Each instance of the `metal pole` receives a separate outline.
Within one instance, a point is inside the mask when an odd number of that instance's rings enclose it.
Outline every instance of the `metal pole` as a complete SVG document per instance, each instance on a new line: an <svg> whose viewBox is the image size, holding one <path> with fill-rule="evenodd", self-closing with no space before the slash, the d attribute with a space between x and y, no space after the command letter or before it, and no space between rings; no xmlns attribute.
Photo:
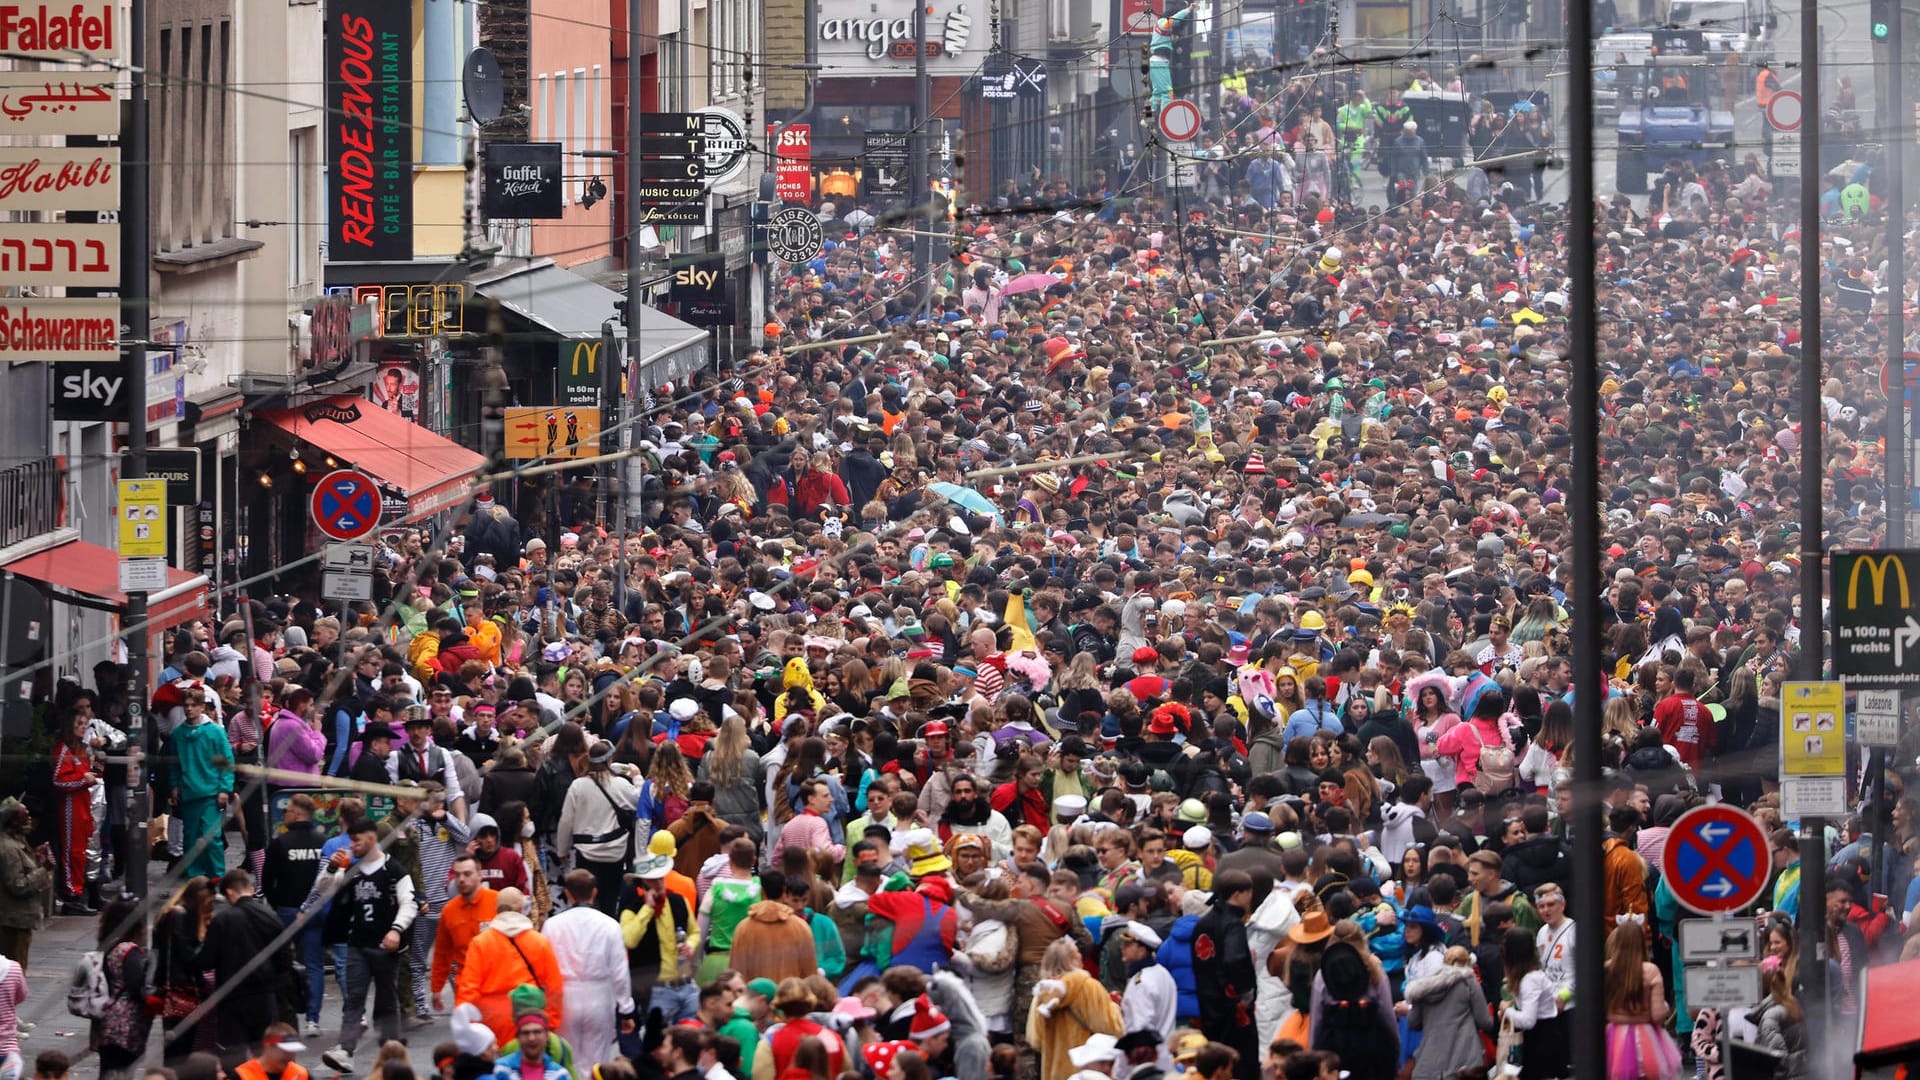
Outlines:
<svg viewBox="0 0 1920 1080"><path fill-rule="evenodd" d="M642 271L638 255L641 225L636 194L642 186L642 115L641 104L643 88L640 59L642 44L641 24L643 0L627 0L627 44L628 52L625 175L627 236L625 245L627 306L623 370L632 370L632 384L626 392L637 396L640 373L641 342L639 306L642 302ZM629 484L618 483L620 512L618 518L621 541L620 559L625 559L625 538L628 522ZM633 445L638 439L626 424L621 427L621 444L623 449ZM629 476L628 462L617 465L621 478Z"/></svg>
<svg viewBox="0 0 1920 1080"><path fill-rule="evenodd" d="M1907 127L1901 113L1911 106L1904 100L1903 6L1896 4L1888 41L1892 62L1886 65L1888 93L1885 115L1887 174L1886 204L1887 208L1886 235L1889 299L1886 323L1886 351L1892 385L1903 389L1889 404L1886 429L1888 548L1904 547L1911 501L1905 434L1909 413L1904 390L1905 322L1904 299L1907 288L1905 230L1907 225L1904 180Z"/></svg>
<svg viewBox="0 0 1920 1080"><path fill-rule="evenodd" d="M1822 600L1823 563L1821 478L1823 461L1821 388L1822 368L1822 330L1820 284L1821 75L1818 0L1800 0L1800 23L1802 116L1800 302L1801 307L1800 418L1801 557L1800 678L1814 681L1821 677L1824 655ZM1799 841L1801 872L1798 915L1800 999L1810 1011L1806 1024L1808 1056L1816 1075L1825 1075L1831 1047L1826 987L1825 880L1825 818L1809 816L1802 819Z"/></svg>
<svg viewBox="0 0 1920 1080"><path fill-rule="evenodd" d="M1576 950L1571 1051L1573 1061L1604 1062L1606 1013L1604 951L1598 931L1604 906L1602 752L1602 714L1607 684L1601 676L1601 623L1594 609L1601 596L1600 564L1602 541L1598 490L1599 446L1597 402L1594 147L1592 112L1592 6L1577 2L1568 6L1569 124L1568 264L1570 276L1569 334L1572 468L1570 502L1573 519L1572 601L1575 729L1572 836L1575 910L1583 924L1596 928L1590 946Z"/></svg>
<svg viewBox="0 0 1920 1080"><path fill-rule="evenodd" d="M932 229L929 157L932 147L928 131L931 122L931 101L930 80L926 60L928 7L925 0L915 0L914 29L916 43L914 125L910 143L910 210L918 228ZM919 277L917 310L924 314L930 306L933 287L931 271L933 252L931 238L916 236L913 243L915 253L914 270Z"/></svg>
<svg viewBox="0 0 1920 1080"><path fill-rule="evenodd" d="M125 260L121 285L122 321L130 327L130 343L126 351L125 367L128 390L127 452L122 464L122 478L139 479L147 476L147 424L145 395L137 389L145 386L147 361L145 339L150 327L149 140L147 107L146 0L132 0L130 7L130 85L125 128L126 151L122 165ZM144 719L148 694L148 599L146 591L129 590L126 605L126 625L141 627L127 637L129 691L127 715L129 742L134 751L128 772L128 847L123 887L128 894L144 898L148 885L148 824L151 795L142 756L149 733Z"/></svg>
<svg viewBox="0 0 1920 1080"><path fill-rule="evenodd" d="M691 112L691 0L680 0L679 7L680 28L677 37L677 108L683 112ZM637 63L638 53L630 53L630 64Z"/></svg>

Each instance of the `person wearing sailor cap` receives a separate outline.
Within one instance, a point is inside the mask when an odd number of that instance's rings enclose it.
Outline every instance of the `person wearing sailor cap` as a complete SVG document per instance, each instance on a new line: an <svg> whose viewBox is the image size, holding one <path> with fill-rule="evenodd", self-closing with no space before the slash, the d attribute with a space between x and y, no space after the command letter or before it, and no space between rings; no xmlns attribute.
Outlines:
<svg viewBox="0 0 1920 1080"><path fill-rule="evenodd" d="M1121 999L1122 1028L1128 1031L1142 1030L1172 1032L1177 1020L1178 991L1172 975L1157 959L1157 952L1162 943L1162 937L1142 921L1130 921L1119 931L1121 955L1129 973ZM1163 1042L1160 1048L1158 1064L1163 1069L1171 1069L1172 1061Z"/></svg>

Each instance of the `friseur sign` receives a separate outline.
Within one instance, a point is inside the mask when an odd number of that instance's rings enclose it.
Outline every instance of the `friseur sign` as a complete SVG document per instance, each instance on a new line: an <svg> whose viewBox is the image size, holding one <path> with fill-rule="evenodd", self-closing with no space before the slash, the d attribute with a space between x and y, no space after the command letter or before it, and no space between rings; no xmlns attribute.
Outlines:
<svg viewBox="0 0 1920 1080"><path fill-rule="evenodd" d="M408 261L412 256L413 113L412 6L390 0L329 0L326 51L329 262Z"/></svg>
<svg viewBox="0 0 1920 1080"><path fill-rule="evenodd" d="M1904 685L1920 677L1920 609L1915 608L1916 585L1920 585L1920 550L1841 551L1830 553L1834 677L1854 687L1887 687Z"/></svg>

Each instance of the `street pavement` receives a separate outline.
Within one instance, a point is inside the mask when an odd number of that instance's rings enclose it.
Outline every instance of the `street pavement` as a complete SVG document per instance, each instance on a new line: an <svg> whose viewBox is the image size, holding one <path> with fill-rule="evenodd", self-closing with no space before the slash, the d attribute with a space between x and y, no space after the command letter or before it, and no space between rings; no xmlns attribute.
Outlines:
<svg viewBox="0 0 1920 1080"><path fill-rule="evenodd" d="M98 920L84 917L54 917L34 934L27 978L29 996L19 1009L22 1019L35 1025L33 1032L21 1035L21 1046L29 1068L35 1055L46 1050L60 1050L75 1061L71 1080L98 1080L98 1063L88 1050L88 1022L67 1012L66 995L75 965L94 944ZM298 1058L317 1078L336 1075L319 1064L320 1054L337 1041L341 1006L338 983L330 974L321 1014L322 1035L304 1040L308 1050ZM452 1037L445 1013L436 1016L431 1024L405 1034L417 1074L431 1073L430 1052L435 1045ZM362 1037L355 1059L357 1076L369 1070L378 1048L378 1038L371 1033ZM160 1057L160 1026L156 1018L149 1042L148 1064L158 1064ZM450 994L443 996L450 1006Z"/></svg>

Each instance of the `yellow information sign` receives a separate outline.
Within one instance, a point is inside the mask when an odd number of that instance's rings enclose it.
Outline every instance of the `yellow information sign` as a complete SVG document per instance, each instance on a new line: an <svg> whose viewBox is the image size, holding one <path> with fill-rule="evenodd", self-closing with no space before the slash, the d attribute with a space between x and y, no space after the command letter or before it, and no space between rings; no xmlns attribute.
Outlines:
<svg viewBox="0 0 1920 1080"><path fill-rule="evenodd" d="M119 501L120 509L118 535L119 554L124 558L165 557L168 553L166 515L166 481L162 479L124 479L119 482Z"/></svg>
<svg viewBox="0 0 1920 1080"><path fill-rule="evenodd" d="M1781 716L1782 777L1844 776L1846 772L1845 725L1845 684L1838 682L1786 682L1782 689Z"/></svg>
<svg viewBox="0 0 1920 1080"><path fill-rule="evenodd" d="M505 410L505 448L508 459L569 459L595 457L600 455L601 410L597 408L556 406L552 407L510 407Z"/></svg>

